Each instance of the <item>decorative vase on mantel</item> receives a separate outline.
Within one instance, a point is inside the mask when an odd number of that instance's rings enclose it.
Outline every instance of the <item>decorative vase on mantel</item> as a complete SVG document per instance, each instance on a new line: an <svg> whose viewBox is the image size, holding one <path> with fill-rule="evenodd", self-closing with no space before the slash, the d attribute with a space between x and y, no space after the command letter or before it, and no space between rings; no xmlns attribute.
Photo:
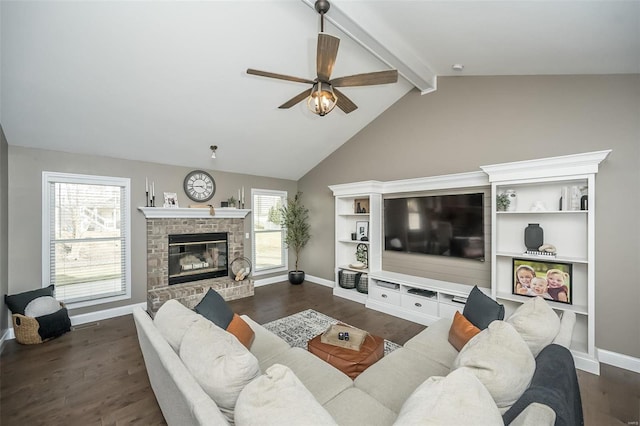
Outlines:
<svg viewBox="0 0 640 426"><path fill-rule="evenodd" d="M538 223L531 223L525 228L524 233L524 240L527 250L538 251L540 246L542 246L544 241L544 235L543 230Z"/></svg>

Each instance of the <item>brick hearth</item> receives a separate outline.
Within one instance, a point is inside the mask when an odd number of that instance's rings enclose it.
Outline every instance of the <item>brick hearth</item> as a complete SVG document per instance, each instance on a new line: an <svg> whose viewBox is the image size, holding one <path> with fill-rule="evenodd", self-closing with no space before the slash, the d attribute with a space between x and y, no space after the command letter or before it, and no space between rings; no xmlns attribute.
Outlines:
<svg viewBox="0 0 640 426"><path fill-rule="evenodd" d="M210 287L222 295L225 300L232 300L254 295L254 284L252 279L237 281L229 277L220 277L168 286L168 234L185 234L219 232L228 232L228 240L229 266L234 259L243 256L244 252L243 242L244 228L244 218L222 218L214 216L204 217L150 217L146 209L142 209L147 217L147 309L150 314L154 315L163 303L171 299L176 299L189 308L193 308L202 298ZM196 210L194 209L179 209L183 210Z"/></svg>

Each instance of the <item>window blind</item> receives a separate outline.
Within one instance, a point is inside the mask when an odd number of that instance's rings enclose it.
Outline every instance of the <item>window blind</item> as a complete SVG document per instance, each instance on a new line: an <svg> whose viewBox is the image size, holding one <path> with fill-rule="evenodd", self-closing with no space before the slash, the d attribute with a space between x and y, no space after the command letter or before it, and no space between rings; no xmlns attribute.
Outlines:
<svg viewBox="0 0 640 426"><path fill-rule="evenodd" d="M128 254L129 204L127 186L122 184L96 183L89 179L86 184L80 176L67 176L63 179L52 179L48 181L49 211L48 241L49 263L49 283L54 284L56 289L56 298L67 303L74 303L125 295L129 292Z"/></svg>

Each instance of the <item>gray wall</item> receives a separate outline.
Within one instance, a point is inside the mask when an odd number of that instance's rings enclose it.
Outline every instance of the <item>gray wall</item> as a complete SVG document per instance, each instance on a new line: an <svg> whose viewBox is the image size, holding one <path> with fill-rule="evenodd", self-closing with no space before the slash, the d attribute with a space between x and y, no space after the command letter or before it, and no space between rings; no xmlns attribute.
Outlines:
<svg viewBox="0 0 640 426"><path fill-rule="evenodd" d="M41 200L42 186L42 171L88 174L130 178L132 215L131 225L132 275L132 298L128 300L72 310L73 315L137 303L146 302L146 220L137 207L145 205L145 177L155 182L156 206L162 206L163 192L176 192L181 207L187 207L191 202L182 190L184 178L191 168L76 154L9 146L9 175L8 218L11 225L8 235L8 243L11 248L9 255L8 292L12 294L39 288L42 282L41 246L42 242L42 204ZM286 190L291 195L297 191L297 183L294 181L206 170L215 178L217 190L210 203L216 206L234 194L237 199L238 188L245 187L246 208L250 208L250 188ZM249 240L245 240L245 256L251 258L251 245ZM251 218L250 214L245 220L245 232L250 232Z"/></svg>
<svg viewBox="0 0 640 426"><path fill-rule="evenodd" d="M475 171L482 165L609 149L614 150L602 165L596 179L596 345L601 348L640 358L640 311L636 308L640 302L640 234L638 216L640 205L640 75L596 76L452 77L438 79L438 91L424 96L413 90L301 179L298 188L305 193L305 201L311 212L313 238L303 254L302 262L307 273L331 280L333 275L334 249L333 198L327 185L373 179L381 181Z"/></svg>
<svg viewBox="0 0 640 426"><path fill-rule="evenodd" d="M2 128L0 125L0 337L3 336L8 328L8 309L4 303L4 295L8 293L8 145Z"/></svg>

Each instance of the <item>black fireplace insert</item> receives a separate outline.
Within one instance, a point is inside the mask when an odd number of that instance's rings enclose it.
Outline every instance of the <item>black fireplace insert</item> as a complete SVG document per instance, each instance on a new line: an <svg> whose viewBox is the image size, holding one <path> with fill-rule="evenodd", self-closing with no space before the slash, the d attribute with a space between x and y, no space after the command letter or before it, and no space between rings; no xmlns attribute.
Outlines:
<svg viewBox="0 0 640 426"><path fill-rule="evenodd" d="M169 285L219 277L228 276L228 233L200 233L198 234L185 234L169 235L169 256L168 263Z"/></svg>

